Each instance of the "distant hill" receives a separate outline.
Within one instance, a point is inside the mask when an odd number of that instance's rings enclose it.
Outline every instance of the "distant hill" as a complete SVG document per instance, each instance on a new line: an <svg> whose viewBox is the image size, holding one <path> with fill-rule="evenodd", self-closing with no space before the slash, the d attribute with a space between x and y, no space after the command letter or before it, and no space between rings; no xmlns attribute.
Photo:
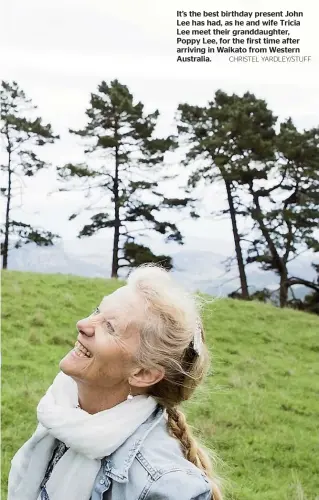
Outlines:
<svg viewBox="0 0 319 500"><path fill-rule="evenodd" d="M111 242L107 240L84 241L77 240L70 242L61 241L53 247L38 247L32 244L26 245L19 249L13 249L9 256L9 269L14 270L47 273L71 274L76 276L109 278L111 267ZM200 244L198 249L189 248L185 246L171 252L168 245L165 251L172 256L174 268L173 273L180 282L192 290L196 290L216 296L226 296L239 287L238 273L236 267L230 272L226 274L224 264L225 256L206 249L201 251ZM278 279L274 273L262 271L255 266L249 266L246 271L251 292L264 288L274 289L278 287ZM309 263L309 259L300 259L291 263L291 272L311 280L313 279L313 272ZM309 292L308 288L302 286L294 288L297 298L303 298L305 294ZM162 248L154 252L161 252Z"/></svg>

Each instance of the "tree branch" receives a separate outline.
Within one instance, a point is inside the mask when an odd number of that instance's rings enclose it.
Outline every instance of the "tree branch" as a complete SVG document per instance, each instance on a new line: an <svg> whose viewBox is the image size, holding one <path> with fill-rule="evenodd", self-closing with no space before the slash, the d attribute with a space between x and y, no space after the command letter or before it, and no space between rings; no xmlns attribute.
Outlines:
<svg viewBox="0 0 319 500"><path fill-rule="evenodd" d="M288 287L290 287L294 285L299 285L297 284L303 285L314 290L319 293L319 285L315 283L301 278L295 277L290 277L287 282Z"/></svg>

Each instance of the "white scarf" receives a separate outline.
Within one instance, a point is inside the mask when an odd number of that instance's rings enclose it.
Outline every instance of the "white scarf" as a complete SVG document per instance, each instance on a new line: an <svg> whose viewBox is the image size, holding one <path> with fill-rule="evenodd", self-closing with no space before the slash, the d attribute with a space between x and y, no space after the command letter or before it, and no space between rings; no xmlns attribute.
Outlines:
<svg viewBox="0 0 319 500"><path fill-rule="evenodd" d="M76 407L78 403L78 394L76 382L70 377L60 372L40 402L37 409L38 425L33 435L18 451L12 459L8 485L8 500L40 500L40 485L44 477L49 462L56 444L55 439L61 440L69 448L54 467L51 475L46 485L46 489L50 500L89 500L91 496L96 477L99 471L102 458L111 454L152 414L156 407L156 402L154 398L146 396L137 396L129 401L125 401L110 409L92 415Z"/></svg>

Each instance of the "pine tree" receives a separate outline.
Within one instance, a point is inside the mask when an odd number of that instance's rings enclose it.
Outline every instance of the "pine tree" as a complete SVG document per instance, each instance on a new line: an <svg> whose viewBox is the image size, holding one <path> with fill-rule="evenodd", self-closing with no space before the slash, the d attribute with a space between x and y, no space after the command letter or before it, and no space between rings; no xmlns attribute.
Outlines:
<svg viewBox="0 0 319 500"><path fill-rule="evenodd" d="M186 104L180 104L178 108L178 129L181 136L186 138L189 147L184 164L190 167L195 161L200 160L200 166L190 175L188 185L192 188L196 187L201 181L211 184L221 180L224 184L228 208L222 212L230 215L237 261L241 286L241 298L248 298L249 294L245 268L245 261L242 249L242 236L238 228L238 215L248 216L247 211L240 190L246 172L261 161L264 165L273 159L273 139L275 132L273 127L276 120L264 101L247 92L241 97L235 94L229 95L219 90L216 93L213 101L208 102L207 106L203 107ZM264 174L255 169L255 175L259 177Z"/></svg>
<svg viewBox="0 0 319 500"><path fill-rule="evenodd" d="M10 249L10 240L13 236L15 249L25 244L33 242L40 246L47 246L52 245L57 235L45 230L35 228L25 222L13 220L11 216L12 202L16 194L15 181L19 180L21 176L32 177L40 170L47 167L46 163L39 158L37 150L46 144L53 143L59 136L54 136L50 124L44 125L39 117L32 119L29 116L36 108L19 87L17 83L2 81L0 91L1 118L0 129L1 137L5 145L6 163L1 165L1 169L7 176L7 185L1 187L1 193L6 199L5 223L1 228L1 234L5 238L1 244L1 255L3 255L3 268L6 269L8 264L8 256Z"/></svg>
<svg viewBox="0 0 319 500"><path fill-rule="evenodd" d="M176 241L182 245L182 235L174 223L160 220L158 216L163 209L178 209L191 204L191 198L167 198L160 191L159 184L161 180L166 180L170 177L162 174L164 155L167 151L171 151L176 147L174 137L158 138L153 136L159 115L158 111L147 115L144 111L144 105L140 102L135 103L128 87L115 80L108 84L103 80L98 87L98 91L91 94L90 105L86 112L88 123L82 130L69 131L83 138L89 144L85 151L91 158L91 162L86 164L68 164L59 169L60 178L66 181L78 179L82 181L84 190L95 194L100 193L103 200L101 211L91 205L90 209L96 212L91 218L91 222L83 227L78 237L90 236L105 228L114 228L111 277L117 277L119 269L125 267L133 267L142 262L160 262L167 267L171 267L171 259L167 256L155 256L149 248L136 243L133 225L137 222L143 225L138 234L142 236L149 230L154 230L166 236L166 241ZM79 214L71 214L70 219L74 218ZM62 189L74 189L74 187Z"/></svg>
<svg viewBox="0 0 319 500"><path fill-rule="evenodd" d="M289 262L305 251L310 250L315 252L319 250L319 243L316 235L319 219L319 129L312 129L299 132L290 119L282 123L275 142L277 151L276 160L269 169L263 168L266 181L261 183L255 180L253 170L246 176L245 180L252 198L252 204L249 211L255 223L255 228L259 233L248 251L249 255L248 262L259 262L264 270L271 270L276 272L280 279L279 298L281 307L286 307L288 300L288 289L294 285L299 284L314 288L314 284L306 280L301 276L289 276Z"/></svg>

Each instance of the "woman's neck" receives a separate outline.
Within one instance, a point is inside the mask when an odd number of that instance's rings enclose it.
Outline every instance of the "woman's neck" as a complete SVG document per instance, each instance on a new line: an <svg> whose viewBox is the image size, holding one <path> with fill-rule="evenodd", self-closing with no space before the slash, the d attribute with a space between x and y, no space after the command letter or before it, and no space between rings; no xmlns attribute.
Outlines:
<svg viewBox="0 0 319 500"><path fill-rule="evenodd" d="M112 408L117 405L121 403L127 399L128 389L126 388L112 388L106 389L94 388L88 384L84 384L76 380L78 388L78 400L80 408L84 410L89 414L93 414Z"/></svg>

